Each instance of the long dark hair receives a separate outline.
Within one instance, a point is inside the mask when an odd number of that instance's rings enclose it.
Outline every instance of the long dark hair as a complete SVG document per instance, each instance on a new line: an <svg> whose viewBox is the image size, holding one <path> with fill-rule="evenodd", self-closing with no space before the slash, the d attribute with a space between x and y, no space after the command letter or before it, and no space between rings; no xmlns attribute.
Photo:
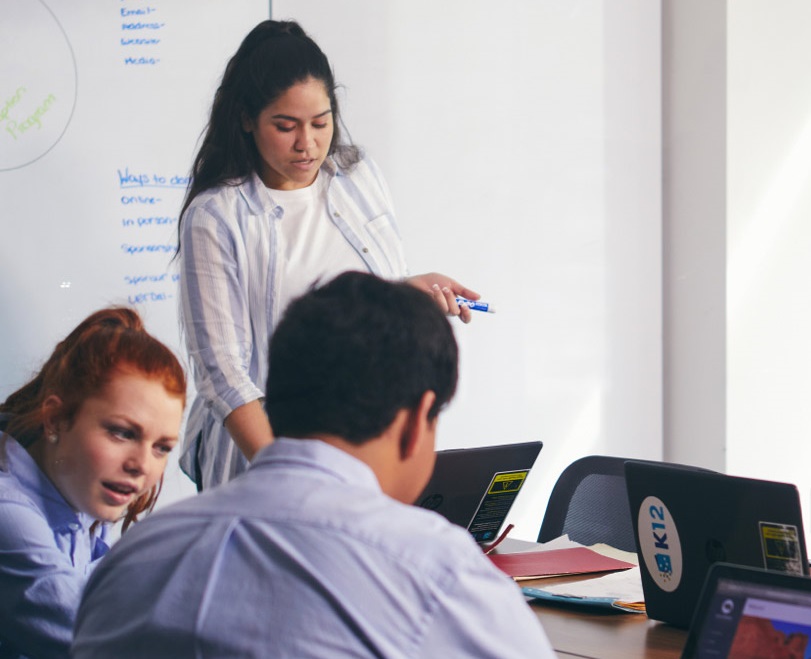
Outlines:
<svg viewBox="0 0 811 659"><path fill-rule="evenodd" d="M161 382L168 393L185 403L186 391L186 379L182 366L170 349L146 331L141 319L135 310L122 307L113 307L97 311L80 323L65 339L58 343L52 354L35 377L0 404L0 412L11 415L5 431L26 446L41 440L44 433L43 403L50 395L56 395L63 401L59 417L68 424L72 422L85 400L101 392L118 372L136 371ZM162 484L162 477L157 484L130 504L124 518L123 531L143 512L153 509Z"/></svg>
<svg viewBox="0 0 811 659"><path fill-rule="evenodd" d="M240 182L259 168L259 158L252 135L243 130L243 116L256 120L261 111L295 84L313 78L322 82L330 100L334 130L328 153L343 167L351 168L360 158L358 149L350 143L342 143L340 115L333 72L326 56L317 45L296 22L267 20L260 23L245 37L236 53L227 64L221 83L215 94L209 120L203 140L192 166L191 181L181 211L181 218L195 197L205 190L230 182Z"/></svg>

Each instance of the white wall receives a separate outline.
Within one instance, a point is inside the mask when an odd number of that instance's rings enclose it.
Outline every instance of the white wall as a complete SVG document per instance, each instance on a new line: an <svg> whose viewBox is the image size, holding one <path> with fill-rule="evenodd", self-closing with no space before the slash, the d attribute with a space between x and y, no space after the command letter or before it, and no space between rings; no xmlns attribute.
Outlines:
<svg viewBox="0 0 811 659"><path fill-rule="evenodd" d="M344 115L352 135L381 165L392 187L412 271L441 270L478 289L499 311L456 329L461 346L461 378L458 396L440 423L440 447L468 446L540 439L545 443L538 466L512 517L519 537L535 538L553 481L569 461L586 454L601 453L653 458L661 457L661 331L660 16L658 3L641 0L560 2L391 0L383 3L372 0L273 0L272 17L298 19L323 47L345 87Z"/></svg>
<svg viewBox="0 0 811 659"><path fill-rule="evenodd" d="M725 38L726 0L665 0L663 4L663 187L664 412L665 459L696 465L723 471L725 463L726 411L725 407L726 365L726 43Z"/></svg>
<svg viewBox="0 0 811 659"><path fill-rule="evenodd" d="M798 484L808 529L811 506L811 340L811 42L811 4L803 0L782 0L768 4L754 0L738 0L728 3L728 156L727 390L727 471Z"/></svg>
<svg viewBox="0 0 811 659"><path fill-rule="evenodd" d="M811 49L807 37L811 28L811 5L804 0L783 0L767 3L757 0L664 0L664 80L665 414L665 454L669 459L706 466L737 475L796 483L799 489L808 537L811 505L811 475L807 467L811 458L811 295L811 221Z"/></svg>

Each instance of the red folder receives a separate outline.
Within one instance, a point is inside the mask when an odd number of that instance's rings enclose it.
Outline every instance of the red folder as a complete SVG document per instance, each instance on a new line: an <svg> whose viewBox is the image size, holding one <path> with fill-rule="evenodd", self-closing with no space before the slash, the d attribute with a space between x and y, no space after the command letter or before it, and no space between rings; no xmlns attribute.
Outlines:
<svg viewBox="0 0 811 659"><path fill-rule="evenodd" d="M497 567L510 576L516 579L525 579L616 571L628 569L636 566L630 563L606 556L585 547L574 547L563 549L500 554L488 554L488 556Z"/></svg>

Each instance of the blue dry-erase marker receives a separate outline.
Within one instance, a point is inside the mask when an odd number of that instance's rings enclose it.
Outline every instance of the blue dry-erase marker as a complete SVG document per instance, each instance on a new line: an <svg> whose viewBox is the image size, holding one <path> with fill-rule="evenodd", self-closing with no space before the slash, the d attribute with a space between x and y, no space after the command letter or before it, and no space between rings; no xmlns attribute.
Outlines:
<svg viewBox="0 0 811 659"><path fill-rule="evenodd" d="M485 302L469 300L465 298L456 296L457 304L466 306L472 310L490 313L495 313L495 309L494 306Z"/></svg>

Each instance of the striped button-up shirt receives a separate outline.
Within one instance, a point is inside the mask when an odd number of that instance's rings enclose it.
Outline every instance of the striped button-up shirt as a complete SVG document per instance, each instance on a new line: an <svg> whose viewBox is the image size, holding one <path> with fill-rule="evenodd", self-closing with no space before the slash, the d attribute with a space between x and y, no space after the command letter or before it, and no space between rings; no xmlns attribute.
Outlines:
<svg viewBox="0 0 811 659"><path fill-rule="evenodd" d="M256 173L242 183L215 188L197 196L183 216L181 228L181 323L193 370L197 393L187 419L181 465L185 472L205 488L227 481L247 468L247 462L224 428L223 421L234 409L263 397L267 373L269 336L288 301L280 296L282 270L279 255L278 222L284 215L284 208L275 201ZM400 237L395 221L389 191L376 165L366 157L348 172L340 168L328 158L318 174L329 178L326 187L328 219L355 250L370 272L386 278L401 278L408 274ZM325 273L312 272L313 282Z"/></svg>

